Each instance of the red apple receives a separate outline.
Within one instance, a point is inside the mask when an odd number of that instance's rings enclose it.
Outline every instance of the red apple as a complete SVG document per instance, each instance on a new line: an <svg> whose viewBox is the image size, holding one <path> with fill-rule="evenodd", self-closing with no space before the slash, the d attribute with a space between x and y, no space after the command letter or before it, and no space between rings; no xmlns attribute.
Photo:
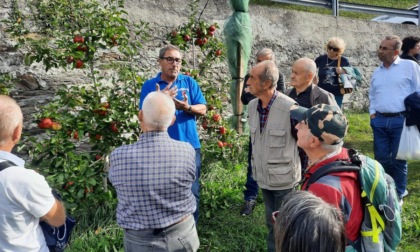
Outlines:
<svg viewBox="0 0 420 252"><path fill-rule="evenodd" d="M173 38L177 36L178 32L175 30L174 29L171 33L171 37L173 37Z"/></svg>
<svg viewBox="0 0 420 252"><path fill-rule="evenodd" d="M116 123L112 122L114 123L111 123L111 127L110 125L111 131L112 131L116 133L120 132L119 131L117 126Z"/></svg>
<svg viewBox="0 0 420 252"><path fill-rule="evenodd" d="M76 50L86 52L88 49L89 48L85 45L79 45Z"/></svg>
<svg viewBox="0 0 420 252"><path fill-rule="evenodd" d="M102 136L103 135L97 134L95 136L96 141L97 140L101 140Z"/></svg>
<svg viewBox="0 0 420 252"><path fill-rule="evenodd" d="M215 52L216 57L217 56L220 56L222 54L222 50L221 49L217 49Z"/></svg>
<svg viewBox="0 0 420 252"><path fill-rule="evenodd" d="M202 124L203 129L207 130L208 128L208 122L207 121L203 121Z"/></svg>
<svg viewBox="0 0 420 252"><path fill-rule="evenodd" d="M188 72L183 73L188 76L191 76L191 74L192 73Z"/></svg>
<svg viewBox="0 0 420 252"><path fill-rule="evenodd" d="M79 69L82 68L83 68L84 64L85 63L81 60L76 60L75 64L75 68Z"/></svg>
<svg viewBox="0 0 420 252"><path fill-rule="evenodd" d="M226 133L226 128L222 126L222 127L219 128L220 134L223 135Z"/></svg>
<svg viewBox="0 0 420 252"><path fill-rule="evenodd" d="M70 56L67 58L67 63L69 64L73 62L74 61L74 57Z"/></svg>
<svg viewBox="0 0 420 252"><path fill-rule="evenodd" d="M209 31L207 34L208 36L213 37L215 33L215 31Z"/></svg>
<svg viewBox="0 0 420 252"><path fill-rule="evenodd" d="M209 26L208 30L214 32L216 30L216 26L214 25L210 25L212 26Z"/></svg>
<svg viewBox="0 0 420 252"><path fill-rule="evenodd" d="M191 40L191 37L188 35L184 35L183 38L185 42L186 40L186 42Z"/></svg>
<svg viewBox="0 0 420 252"><path fill-rule="evenodd" d="M38 123L39 128L44 129L48 129L52 127L53 121L49 118L43 118L39 123L39 125Z"/></svg>
<svg viewBox="0 0 420 252"><path fill-rule="evenodd" d="M218 114L214 114L213 116L213 120L216 122L220 121L221 120L221 116Z"/></svg>
<svg viewBox="0 0 420 252"><path fill-rule="evenodd" d="M84 39L83 36L79 35L75 35L77 36L74 36L73 41L75 43L84 43Z"/></svg>
<svg viewBox="0 0 420 252"><path fill-rule="evenodd" d="M219 141L217 143L219 148L223 148L224 146L223 142Z"/></svg>
<svg viewBox="0 0 420 252"><path fill-rule="evenodd" d="M102 158L102 155L98 154L96 154L95 159L96 160L98 160Z"/></svg>
<svg viewBox="0 0 420 252"><path fill-rule="evenodd" d="M228 145L227 142L223 142L223 147L226 147Z"/></svg>

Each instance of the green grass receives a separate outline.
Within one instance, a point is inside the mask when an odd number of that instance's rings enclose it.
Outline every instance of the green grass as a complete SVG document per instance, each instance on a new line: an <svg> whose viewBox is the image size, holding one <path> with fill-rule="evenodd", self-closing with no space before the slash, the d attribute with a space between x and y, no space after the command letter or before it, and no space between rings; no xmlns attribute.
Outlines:
<svg viewBox="0 0 420 252"><path fill-rule="evenodd" d="M198 229L201 244L200 251L252 252L259 251L266 251L266 228L264 216L264 208L261 196L257 199L258 203L252 216L243 217L239 214L243 201L243 191L246 174L246 146L244 148L238 162L222 160L207 155L203 163L201 182L202 183L200 213L201 214ZM115 202L101 206L91 206L87 209L81 209L76 213L79 222L72 237L72 246L67 250L71 252L86 251L123 251L123 233L116 223L115 216ZM409 196L404 199L403 214L403 238L398 250L400 252L406 252L420 251L420 161L409 162L408 186ZM369 156L373 157L373 142L372 133L369 123L368 113L345 112L350 124L348 134L345 140L345 146L357 149Z"/></svg>

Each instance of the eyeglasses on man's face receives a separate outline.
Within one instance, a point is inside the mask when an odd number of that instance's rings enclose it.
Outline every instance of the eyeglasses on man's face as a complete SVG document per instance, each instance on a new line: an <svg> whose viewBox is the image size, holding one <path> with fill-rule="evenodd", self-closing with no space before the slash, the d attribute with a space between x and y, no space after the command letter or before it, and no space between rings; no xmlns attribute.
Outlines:
<svg viewBox="0 0 420 252"><path fill-rule="evenodd" d="M338 52L341 50L338 48L336 48L329 45L327 48L329 49L327 50L333 50L334 52Z"/></svg>
<svg viewBox="0 0 420 252"><path fill-rule="evenodd" d="M182 59L181 58L165 57L160 57L160 59L164 59L165 60L169 63L171 64L175 62L177 63L175 64L179 64L182 63Z"/></svg>
<svg viewBox="0 0 420 252"><path fill-rule="evenodd" d="M396 50L394 48L390 48L381 46L379 46L378 50L385 50L383 51L388 50Z"/></svg>

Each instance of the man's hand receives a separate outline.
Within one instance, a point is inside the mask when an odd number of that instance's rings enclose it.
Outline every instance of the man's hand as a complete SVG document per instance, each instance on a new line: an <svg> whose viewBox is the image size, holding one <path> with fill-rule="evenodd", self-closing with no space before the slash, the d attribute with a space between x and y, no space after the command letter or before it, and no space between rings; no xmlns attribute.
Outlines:
<svg viewBox="0 0 420 252"><path fill-rule="evenodd" d="M370 115L370 119L372 119L376 117L376 113Z"/></svg>
<svg viewBox="0 0 420 252"><path fill-rule="evenodd" d="M177 86L176 85L172 87L172 83L167 85L163 90L160 90L160 88L159 84L156 83L156 91L160 91L172 97L173 98L177 96L178 90Z"/></svg>
<svg viewBox="0 0 420 252"><path fill-rule="evenodd" d="M182 92L183 96L183 100L182 101L177 99L173 97L174 102L177 110L182 110L186 112L189 112L190 105L188 103L188 98L185 91Z"/></svg>

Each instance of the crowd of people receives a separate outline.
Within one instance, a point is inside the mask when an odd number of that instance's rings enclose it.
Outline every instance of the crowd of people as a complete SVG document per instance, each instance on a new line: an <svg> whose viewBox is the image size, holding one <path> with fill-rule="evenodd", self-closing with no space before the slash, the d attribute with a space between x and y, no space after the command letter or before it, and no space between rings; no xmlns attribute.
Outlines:
<svg viewBox="0 0 420 252"><path fill-rule="evenodd" d="M244 193L245 204L241 211L242 216L252 214L260 187L264 204L267 229L267 251L350 251L359 238L363 215L360 192L355 171L338 176L326 176L307 187L307 191L296 191L296 185L304 184L317 169L337 160L349 161L347 149L343 147L349 124L341 109L343 96L338 89L338 75L346 73L350 63L343 55L345 44L341 38L329 38L325 46L326 53L316 59L300 58L293 63L289 90L285 88L284 76L276 66L274 52L266 47L256 53L256 63L246 77L241 99L249 108L249 121L250 135L246 189ZM140 95L138 119L143 132L137 143L120 147L111 152L109 178L116 190L118 199L117 223L124 231L124 251L197 251L200 245L198 233L201 157L199 137L196 126L196 117L206 114L206 101L198 84L192 77L180 74L182 55L177 47L169 45L159 50L158 61L162 71L144 83ZM4 214L0 215L0 251L48 251L38 220L44 220L53 226L63 225L66 216L63 204L54 198L44 177L23 167L25 162L10 152L19 141L22 131L22 113L16 102L8 96L0 96L0 163L11 162L13 166L0 172L0 208ZM408 37L403 40L396 36L387 36L380 43L377 54L381 63L372 75L369 92L371 126L374 134L374 155L395 182L400 203L407 194L407 162L396 157L405 115L404 98L415 92L420 92L420 69L417 59L420 49L420 38Z"/></svg>

